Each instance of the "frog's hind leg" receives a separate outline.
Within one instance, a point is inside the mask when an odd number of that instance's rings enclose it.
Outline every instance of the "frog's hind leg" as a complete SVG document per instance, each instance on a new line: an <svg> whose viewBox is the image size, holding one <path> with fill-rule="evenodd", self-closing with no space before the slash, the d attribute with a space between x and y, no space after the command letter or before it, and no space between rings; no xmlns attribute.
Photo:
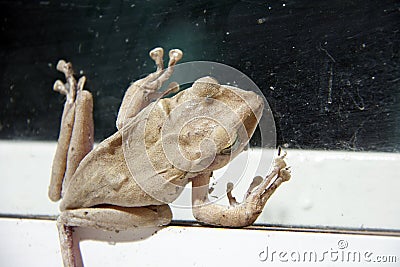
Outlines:
<svg viewBox="0 0 400 267"><path fill-rule="evenodd" d="M172 214L168 205L153 206L129 208L108 205L105 205L94 208L85 208L74 210L69 210L62 212L57 222L60 238L60 243L64 266L83 266L82 259L79 248L74 248L73 235L73 227L85 227L94 228L111 231L120 231L138 228L139 227L157 227L169 224L172 218Z"/></svg>
<svg viewBox="0 0 400 267"><path fill-rule="evenodd" d="M54 90L66 96L61 122L59 137L55 155L53 160L50 183L48 192L49 198L53 201L58 201L61 197L62 183L63 181L67 163L67 155L69 146L71 139L75 116L75 109L76 81L74 77L71 63L68 63L63 60L60 60L57 65L57 70L58 70L64 73L67 81L65 85L61 80L56 81L53 87Z"/></svg>
<svg viewBox="0 0 400 267"><path fill-rule="evenodd" d="M66 81L65 85L62 81L57 80L54 85L54 90L62 94L66 95L66 101L64 107L61 123L58 143L52 166L51 180L48 193L51 200L56 201L61 198L62 188L63 183L73 175L80 162L86 154L92 150L93 146L93 118L92 114L93 106L93 101L91 93L83 89L86 78L83 75L77 82L73 74L72 64L60 59L57 65L57 69L65 74Z"/></svg>

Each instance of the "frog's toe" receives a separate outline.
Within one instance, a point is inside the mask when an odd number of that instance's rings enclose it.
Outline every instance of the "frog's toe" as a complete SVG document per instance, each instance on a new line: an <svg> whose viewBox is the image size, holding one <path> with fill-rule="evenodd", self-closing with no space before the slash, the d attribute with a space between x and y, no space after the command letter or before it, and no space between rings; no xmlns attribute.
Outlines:
<svg viewBox="0 0 400 267"><path fill-rule="evenodd" d="M67 95L68 93L68 91L65 85L62 81L58 80L54 83L53 88L53 90L60 93L60 94Z"/></svg>
<svg viewBox="0 0 400 267"><path fill-rule="evenodd" d="M59 60L56 67L57 70L64 73L66 77L67 78L73 75L73 71L72 64L73 63L67 62L64 60Z"/></svg>
<svg viewBox="0 0 400 267"><path fill-rule="evenodd" d="M290 167L286 167L286 168L281 169L279 175L279 177L283 179L283 181L289 181L291 177L291 174Z"/></svg>
<svg viewBox="0 0 400 267"><path fill-rule="evenodd" d="M170 66L175 65L178 61L182 59L183 55L183 52L179 49L173 49L169 51L169 54L170 60L168 65Z"/></svg>
<svg viewBox="0 0 400 267"><path fill-rule="evenodd" d="M159 58L163 58L164 54L164 52L163 48L159 47L152 49L149 53L150 57L154 60L156 61Z"/></svg>

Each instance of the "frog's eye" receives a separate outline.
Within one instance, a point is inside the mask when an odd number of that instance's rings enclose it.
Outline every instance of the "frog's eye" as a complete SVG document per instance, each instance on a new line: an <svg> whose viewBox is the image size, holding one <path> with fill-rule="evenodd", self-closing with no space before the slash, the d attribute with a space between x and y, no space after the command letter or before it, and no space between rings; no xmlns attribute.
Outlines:
<svg viewBox="0 0 400 267"><path fill-rule="evenodd" d="M240 145L240 142L239 137L237 134L236 137L234 141L230 145L226 147L221 150L221 154L227 155L232 153L234 151L238 149Z"/></svg>

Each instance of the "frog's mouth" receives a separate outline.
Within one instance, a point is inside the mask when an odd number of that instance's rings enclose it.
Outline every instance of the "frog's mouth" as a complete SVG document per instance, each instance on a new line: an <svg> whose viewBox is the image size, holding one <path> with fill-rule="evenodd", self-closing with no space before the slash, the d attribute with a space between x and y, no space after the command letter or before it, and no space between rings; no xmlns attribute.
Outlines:
<svg viewBox="0 0 400 267"><path fill-rule="evenodd" d="M236 136L233 142L226 147L221 150L220 153L220 154L225 155L230 155L232 152L237 151L240 147L241 141L239 135L236 134Z"/></svg>

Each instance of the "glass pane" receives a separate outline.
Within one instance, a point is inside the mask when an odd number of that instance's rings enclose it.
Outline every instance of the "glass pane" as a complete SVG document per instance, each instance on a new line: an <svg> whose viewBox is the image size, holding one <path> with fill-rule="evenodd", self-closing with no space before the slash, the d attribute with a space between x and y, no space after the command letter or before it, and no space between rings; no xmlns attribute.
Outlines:
<svg viewBox="0 0 400 267"><path fill-rule="evenodd" d="M87 79L85 88L93 93L94 102L95 141L100 142L116 131L115 122L124 92L130 83L144 77L156 69L147 52L160 45L166 50L179 47L184 53L182 62L209 61L222 63L241 71L259 87L268 102L274 118L276 131L276 144L288 151L288 162L292 167L292 179L280 187L273 196L259 219L258 224L324 228L377 229L399 231L399 194L395 190L400 186L396 171L400 161L400 126L399 31L400 23L399 4L391 1L249 1L39 1L8 1L0 3L2 41L0 45L1 70L0 111L0 153L3 185L0 196L0 214L57 215L57 204L51 203L46 194L49 173L59 131L64 97L52 91L54 81L65 77L55 69L58 59L72 61L77 76L85 75ZM189 209L174 209L175 220L194 220ZM259 133L252 141L252 149L246 152L255 155L262 152ZM243 177L242 192L235 192L239 200L253 177ZM247 168L259 168L261 163L244 162ZM190 193L185 192L179 201L190 202ZM27 201L26 195L37 197L37 202ZM269 170L271 162L265 162L265 170ZM234 165L242 170L240 159ZM221 184L219 190L225 190L225 184Z"/></svg>

